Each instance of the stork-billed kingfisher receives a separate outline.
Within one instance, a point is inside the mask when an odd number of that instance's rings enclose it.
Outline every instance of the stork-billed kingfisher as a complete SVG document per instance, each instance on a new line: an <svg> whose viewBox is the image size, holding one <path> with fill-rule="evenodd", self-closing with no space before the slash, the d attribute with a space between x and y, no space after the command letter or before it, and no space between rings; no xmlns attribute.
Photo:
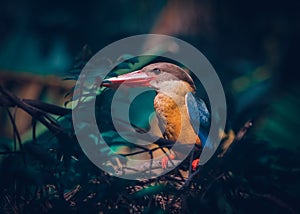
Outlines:
<svg viewBox="0 0 300 214"><path fill-rule="evenodd" d="M210 115L208 110L203 100L199 99L194 99L193 95L196 89L194 82L190 75L185 70L174 64L162 62L148 65L141 69L130 73L121 75L117 77L108 78L102 82L102 85L106 87L116 87L124 83L128 87L152 87L157 93L154 99L154 106L158 119L158 124L164 138L176 142L176 141L182 144L197 144L201 146L203 139L201 139L203 135L199 134L202 130L196 130L193 120L197 119L200 125L200 129L209 125ZM165 156L162 160L162 167L166 169L169 158L174 160L176 156L180 157L180 153L171 151L170 157ZM195 159L192 164L192 168L195 169L198 165L200 159Z"/></svg>

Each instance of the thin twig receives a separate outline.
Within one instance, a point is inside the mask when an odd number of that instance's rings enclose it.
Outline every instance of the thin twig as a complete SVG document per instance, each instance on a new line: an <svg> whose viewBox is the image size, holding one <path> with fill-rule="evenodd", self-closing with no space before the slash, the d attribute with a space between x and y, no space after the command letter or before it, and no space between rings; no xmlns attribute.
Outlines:
<svg viewBox="0 0 300 214"><path fill-rule="evenodd" d="M63 128L61 127L56 123L53 124L48 122L44 117L45 117L48 119L49 119L49 115L48 117L47 112L45 112L30 105L26 103L14 95L12 94L1 86L0 87L0 93L1 93L7 97L7 99L14 103L15 103L16 106L22 109L32 116L33 117L34 117L38 120L44 125L52 132L55 134L63 132Z"/></svg>

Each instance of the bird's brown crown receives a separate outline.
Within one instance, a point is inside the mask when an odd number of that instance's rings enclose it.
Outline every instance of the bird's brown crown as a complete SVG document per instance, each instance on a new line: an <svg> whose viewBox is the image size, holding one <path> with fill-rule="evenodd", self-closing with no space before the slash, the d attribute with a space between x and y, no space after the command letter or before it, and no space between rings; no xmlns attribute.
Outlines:
<svg viewBox="0 0 300 214"><path fill-rule="evenodd" d="M150 77L151 76L155 77L157 81L159 81L180 80L188 83L193 90L196 90L196 88L193 80L189 74L184 70L175 64L162 62L161 63L157 63L151 64L143 68L142 71L147 73Z"/></svg>

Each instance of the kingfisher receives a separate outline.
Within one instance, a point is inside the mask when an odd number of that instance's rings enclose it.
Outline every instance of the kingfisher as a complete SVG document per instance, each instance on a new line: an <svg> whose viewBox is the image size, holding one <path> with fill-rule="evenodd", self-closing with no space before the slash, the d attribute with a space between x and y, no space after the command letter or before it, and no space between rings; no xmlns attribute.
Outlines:
<svg viewBox="0 0 300 214"><path fill-rule="evenodd" d="M203 130L207 129L210 123L210 114L205 103L202 99L195 98L196 87L192 78L185 70L174 64L165 62L160 62L148 65L139 70L118 76L105 79L102 83L103 86L111 88L119 87L122 83L128 87L150 87L156 91L156 95L154 98L154 107L157 117L158 125L165 139L182 144L191 145L195 144L201 148L205 139ZM166 155L163 157L161 162L162 168L166 168L168 161L180 157L180 153L175 151L170 151L170 155ZM192 163L192 169L195 170L199 163L199 159L195 159ZM199 125L194 125L198 123Z"/></svg>

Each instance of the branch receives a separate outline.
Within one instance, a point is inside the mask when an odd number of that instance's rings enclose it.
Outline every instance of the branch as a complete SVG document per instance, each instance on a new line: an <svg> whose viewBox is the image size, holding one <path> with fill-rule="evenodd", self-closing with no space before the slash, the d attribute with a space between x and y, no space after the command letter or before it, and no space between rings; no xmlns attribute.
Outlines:
<svg viewBox="0 0 300 214"><path fill-rule="evenodd" d="M43 108L48 107L53 111L58 113L57 110L61 108L56 106L54 109L54 105L49 104L45 104L45 103L41 104L41 102L35 102L36 106L33 105L32 106L33 101L26 102L8 91L1 86L0 87L0 93L4 95L5 96L1 96L2 100L0 100L2 104L0 105L2 106L9 107L14 106L18 107L22 109L34 118L41 122L44 125L53 133L55 134L63 132L63 128L51 118L48 114L48 109L42 110L44 109L39 109L37 106L39 106Z"/></svg>

